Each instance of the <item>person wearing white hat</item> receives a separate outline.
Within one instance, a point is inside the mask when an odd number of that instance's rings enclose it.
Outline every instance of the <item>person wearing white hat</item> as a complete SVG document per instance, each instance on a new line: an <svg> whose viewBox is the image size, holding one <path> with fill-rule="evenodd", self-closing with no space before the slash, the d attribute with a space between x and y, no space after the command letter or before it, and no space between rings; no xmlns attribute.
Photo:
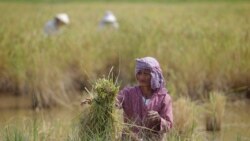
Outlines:
<svg viewBox="0 0 250 141"><path fill-rule="evenodd" d="M68 25L70 21L69 22L69 18L67 14L65 13L60 13L58 14L52 19L47 22L44 27L44 33L47 35L55 35L60 33L61 31L61 27L65 25Z"/></svg>
<svg viewBox="0 0 250 141"><path fill-rule="evenodd" d="M119 27L119 25L116 18L112 12L110 11L106 11L104 16L100 22L99 26L100 28L104 28L104 27L109 25L116 29L120 28Z"/></svg>

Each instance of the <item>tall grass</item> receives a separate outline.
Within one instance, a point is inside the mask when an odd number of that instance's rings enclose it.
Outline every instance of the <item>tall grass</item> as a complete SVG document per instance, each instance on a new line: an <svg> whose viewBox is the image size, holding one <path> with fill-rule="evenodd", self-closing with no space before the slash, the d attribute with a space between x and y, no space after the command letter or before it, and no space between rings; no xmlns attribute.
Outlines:
<svg viewBox="0 0 250 141"><path fill-rule="evenodd" d="M206 130L211 131L216 131L221 130L221 127L223 122L224 110L225 112L226 97L220 92L211 92L209 95L209 100L206 109L206 116L205 114L206 122Z"/></svg>
<svg viewBox="0 0 250 141"><path fill-rule="evenodd" d="M0 3L0 14L1 18L0 25L0 69L0 88L3 90L28 95L33 98L34 107L50 107L54 105L62 105L70 102L71 97L78 97L77 93L94 81L100 76L107 74L111 66L114 66L114 70L119 77L122 86L134 83L134 62L135 58L146 56L152 56L158 59L164 71L164 76L168 76L168 83L171 90L179 96L182 95L198 98L212 90L216 89L221 90L233 89L243 86L249 86L250 74L250 63L249 48L250 42L248 13L250 13L249 3L214 3L170 4L136 4L122 3L124 4L112 3L108 4L102 3L56 4L52 5L44 4L28 4ZM43 35L42 30L45 22L56 14L61 11L68 12L72 23L64 29L63 35L47 38ZM96 28L106 9L112 10L117 17L121 27L118 31L108 30L100 31Z"/></svg>
<svg viewBox="0 0 250 141"><path fill-rule="evenodd" d="M7 141L24 141L31 140L35 141L42 140L44 141L48 139L45 137L50 134L45 133L48 134L46 135L42 135L44 134L39 131L43 128L42 127L39 123L39 126L36 120L32 120L34 121L24 121L26 122L19 124L21 123L15 124L17 125L12 124L8 124L4 129L2 129L3 131L0 137L2 137L2 140Z"/></svg>
<svg viewBox="0 0 250 141"><path fill-rule="evenodd" d="M185 139L192 140L193 135L195 135L195 129L197 128L198 122L198 109L196 105L188 99L186 98L179 98L179 99L175 101L173 105L174 121L174 128L172 132L172 133L176 133L180 138L180 139L185 140Z"/></svg>
<svg viewBox="0 0 250 141"><path fill-rule="evenodd" d="M41 111L38 113L32 112L29 116L25 116L19 117L18 116L12 117L7 120L3 123L1 123L0 134L0 140L3 141L49 141L62 140L60 141L66 140L69 135L70 135L71 127L72 127L74 123L74 119L72 119L73 115L71 116L68 115L58 116L58 111ZM71 115L74 112L70 112ZM69 114L68 112L65 113Z"/></svg>

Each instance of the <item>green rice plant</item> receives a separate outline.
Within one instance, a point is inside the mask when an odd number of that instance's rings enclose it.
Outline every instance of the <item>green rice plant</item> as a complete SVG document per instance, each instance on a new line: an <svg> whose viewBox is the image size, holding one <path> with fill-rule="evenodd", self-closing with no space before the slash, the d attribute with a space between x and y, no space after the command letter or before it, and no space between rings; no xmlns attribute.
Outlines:
<svg viewBox="0 0 250 141"><path fill-rule="evenodd" d="M68 134L70 130L69 125L71 124L71 120L68 119L64 115L63 119L67 119L67 120L62 122L62 120L60 117L54 118L49 117L49 119L43 117L43 113L40 111L39 113L35 112L37 113L32 114L32 116L19 118L11 118L11 120L4 124L0 130L0 140L3 141L53 141L58 140L62 141L66 139ZM49 111L42 111L46 113L46 117L50 114ZM54 116L56 112L54 110L52 116Z"/></svg>
<svg viewBox="0 0 250 141"><path fill-rule="evenodd" d="M26 127L16 125L12 125L10 124L6 126L8 127L5 127L4 132L2 136L4 137L4 141L27 141L29 140L38 141L38 133L39 135L38 126L36 121L35 119L32 123L28 122L28 125L25 125ZM29 130L31 131L28 131Z"/></svg>
<svg viewBox="0 0 250 141"><path fill-rule="evenodd" d="M214 91L209 94L209 98L208 102L206 106L206 113L205 117L206 125L206 130L209 131L217 131L221 130L222 122L222 121L224 114L226 102L226 98L223 94L222 92L218 92Z"/></svg>
<svg viewBox="0 0 250 141"><path fill-rule="evenodd" d="M101 140L99 141L106 140L114 140L117 132L116 121L117 116L115 114L115 99L119 89L119 87L114 84L111 79L102 78L97 80L93 87L94 89L94 93L93 91L94 96L93 101L90 108L88 112L84 111L80 118L80 126L79 135L81 140Z"/></svg>
<svg viewBox="0 0 250 141"><path fill-rule="evenodd" d="M5 130L5 132L4 141L28 141L28 139L22 131L16 128L7 127Z"/></svg>

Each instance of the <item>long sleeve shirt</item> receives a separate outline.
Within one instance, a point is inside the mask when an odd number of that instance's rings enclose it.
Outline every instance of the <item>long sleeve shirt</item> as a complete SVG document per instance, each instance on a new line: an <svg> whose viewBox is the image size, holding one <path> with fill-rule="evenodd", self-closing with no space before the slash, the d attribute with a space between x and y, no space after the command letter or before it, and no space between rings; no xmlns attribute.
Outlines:
<svg viewBox="0 0 250 141"><path fill-rule="evenodd" d="M60 33L61 31L57 25L55 19L51 19L53 20L49 20L45 25L44 28L44 32L47 36L51 35L55 35Z"/></svg>
<svg viewBox="0 0 250 141"><path fill-rule="evenodd" d="M117 98L121 107L122 109L123 107L124 114L123 112L124 121L125 123L137 125L134 127L132 127L132 131L139 136L143 129L143 128L140 127L144 127L155 130L157 134L161 135L165 133L172 127L173 123L172 103L170 95L168 94L166 89L164 88L163 88L157 92L154 93L147 102L143 99L143 95L138 85L134 87L128 87L121 90ZM161 120L157 123L149 123L144 122L146 118L148 111L152 111L150 110L157 111L161 117Z"/></svg>

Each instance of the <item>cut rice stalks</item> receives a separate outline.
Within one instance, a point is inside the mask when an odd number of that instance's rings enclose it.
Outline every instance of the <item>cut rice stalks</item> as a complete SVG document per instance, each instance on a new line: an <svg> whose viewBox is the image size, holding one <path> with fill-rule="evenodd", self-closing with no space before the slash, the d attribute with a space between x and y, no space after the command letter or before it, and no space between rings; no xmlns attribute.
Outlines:
<svg viewBox="0 0 250 141"><path fill-rule="evenodd" d="M94 88L93 93L94 99L93 97L92 103L89 109L89 111L84 111L81 117L79 134L81 139L82 140L86 141L87 140L107 140L111 141L115 139L117 134L117 127L115 123L117 117L115 113L115 101L117 93L118 93L119 87L115 85L111 79L102 78L97 80L93 87Z"/></svg>

